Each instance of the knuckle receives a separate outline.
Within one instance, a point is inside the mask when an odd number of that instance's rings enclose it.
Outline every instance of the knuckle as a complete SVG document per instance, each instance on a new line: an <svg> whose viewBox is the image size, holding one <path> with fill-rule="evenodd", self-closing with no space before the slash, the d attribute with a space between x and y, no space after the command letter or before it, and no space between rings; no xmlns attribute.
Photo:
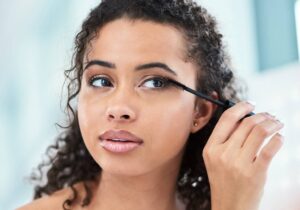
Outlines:
<svg viewBox="0 0 300 210"><path fill-rule="evenodd" d="M264 112L263 113L259 113L253 116L248 117L243 120L242 123L244 123L248 125L249 126L253 127L261 122L266 119L268 119L268 115Z"/></svg>
<svg viewBox="0 0 300 210"><path fill-rule="evenodd" d="M268 161L272 159L273 155L273 153L268 150L262 150L260 155L261 155L263 159Z"/></svg>
<svg viewBox="0 0 300 210"><path fill-rule="evenodd" d="M202 155L204 159L208 160L209 159L211 155L210 156L211 152L211 149L210 151L209 147L204 147L203 152L202 150Z"/></svg>
<svg viewBox="0 0 300 210"><path fill-rule="evenodd" d="M257 125L254 129L255 129L255 131L259 136L263 137L267 137L269 134L269 130L265 127L261 125Z"/></svg>
<svg viewBox="0 0 300 210"><path fill-rule="evenodd" d="M256 125L257 124L257 120L253 117L249 117L245 119L242 121L242 123L248 125L246 126L252 127Z"/></svg>
<svg viewBox="0 0 300 210"><path fill-rule="evenodd" d="M228 109L228 110L225 111L222 117L224 121L230 121L235 120L239 118L239 116L236 112L232 112L234 111Z"/></svg>
<svg viewBox="0 0 300 210"><path fill-rule="evenodd" d="M227 165L229 163L227 155L224 153L223 154L219 156L219 160L222 165Z"/></svg>
<svg viewBox="0 0 300 210"><path fill-rule="evenodd" d="M225 121L228 121L226 120L230 119L230 112L231 111L227 110L222 114L221 118Z"/></svg>

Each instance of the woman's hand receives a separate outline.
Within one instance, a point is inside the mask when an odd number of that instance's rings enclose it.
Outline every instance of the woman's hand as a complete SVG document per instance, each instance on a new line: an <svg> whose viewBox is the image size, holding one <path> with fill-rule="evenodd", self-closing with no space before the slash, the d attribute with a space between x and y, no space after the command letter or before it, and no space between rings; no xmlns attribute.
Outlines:
<svg viewBox="0 0 300 210"><path fill-rule="evenodd" d="M240 102L223 113L212 133L203 151L203 155L208 174L211 190L211 194L212 210L257 210L259 205L267 175L267 171L271 161L282 145L283 137L278 132L283 126L283 124L267 113L260 113L244 119L240 121L245 115L253 111L254 106L246 102ZM271 136L275 134L263 147L262 146L266 138Z"/></svg>

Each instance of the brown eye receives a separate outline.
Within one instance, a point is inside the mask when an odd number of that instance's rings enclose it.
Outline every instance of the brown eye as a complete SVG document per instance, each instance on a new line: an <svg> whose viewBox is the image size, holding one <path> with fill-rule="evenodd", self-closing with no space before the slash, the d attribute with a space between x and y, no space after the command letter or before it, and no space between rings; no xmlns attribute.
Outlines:
<svg viewBox="0 0 300 210"><path fill-rule="evenodd" d="M112 83L110 81L107 77L99 76L94 76L94 78L93 76L89 82L89 85L93 87L99 88L104 87L112 87Z"/></svg>
<svg viewBox="0 0 300 210"><path fill-rule="evenodd" d="M162 89L168 87L170 85L168 81L165 78L161 77L153 77L151 78L146 80L143 84L143 86L146 86L147 88L154 89Z"/></svg>

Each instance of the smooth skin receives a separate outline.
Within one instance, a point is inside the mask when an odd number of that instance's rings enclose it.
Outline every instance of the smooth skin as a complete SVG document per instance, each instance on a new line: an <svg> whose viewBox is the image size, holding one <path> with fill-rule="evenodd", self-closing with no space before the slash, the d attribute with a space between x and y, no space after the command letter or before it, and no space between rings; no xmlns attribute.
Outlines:
<svg viewBox="0 0 300 210"><path fill-rule="evenodd" d="M93 158L102 167L102 174L97 184L92 186L94 198L89 206L84 209L93 210L120 210L183 210L185 206L176 199L176 180L185 146L188 136L204 127L212 116L216 106L207 101L199 100L187 92L173 88L158 91L152 81L146 81L154 75L167 76L192 88L196 87L196 67L184 59L185 45L181 32L171 26L152 22L138 21L133 22L123 18L109 23L100 29L100 34L93 42L85 58L85 62L96 59L112 62L116 65L115 69L94 65L84 72L82 82L82 88L79 94L78 101L79 122L84 142ZM207 143L203 152L212 191L212 210L257 210L265 182L268 167L272 159L281 146L282 138L277 132L282 128L282 124L272 117L265 113L260 113L245 119L241 122L239 120L255 108L248 103L242 101L224 112ZM130 131L144 140L144 145L126 154L113 154L103 149L99 144L98 136L105 131L111 129L122 129ZM71 191L68 187L52 195L34 201L18 210L41 209L60 209L64 199L71 195ZM177 76L158 68L154 68L141 71L134 71L135 67L150 62L162 62L167 64L176 72ZM105 76L111 82L111 86L98 80L91 86L90 80L94 76ZM272 134L276 134L262 149L259 154L259 149L266 138ZM78 183L78 189L82 195L82 188ZM80 209L78 204L72 209Z"/></svg>

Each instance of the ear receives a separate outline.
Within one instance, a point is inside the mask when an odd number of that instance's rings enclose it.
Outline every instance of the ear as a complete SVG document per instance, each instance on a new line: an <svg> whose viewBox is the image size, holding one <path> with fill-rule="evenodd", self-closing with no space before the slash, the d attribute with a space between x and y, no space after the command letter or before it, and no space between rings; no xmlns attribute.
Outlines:
<svg viewBox="0 0 300 210"><path fill-rule="evenodd" d="M195 107L193 115L193 119L191 123L191 133L195 133L205 126L209 121L213 115L216 109L217 109L217 105L216 105L211 102L204 99L197 98L195 103ZM218 99L218 94L214 91L210 96L215 99Z"/></svg>

